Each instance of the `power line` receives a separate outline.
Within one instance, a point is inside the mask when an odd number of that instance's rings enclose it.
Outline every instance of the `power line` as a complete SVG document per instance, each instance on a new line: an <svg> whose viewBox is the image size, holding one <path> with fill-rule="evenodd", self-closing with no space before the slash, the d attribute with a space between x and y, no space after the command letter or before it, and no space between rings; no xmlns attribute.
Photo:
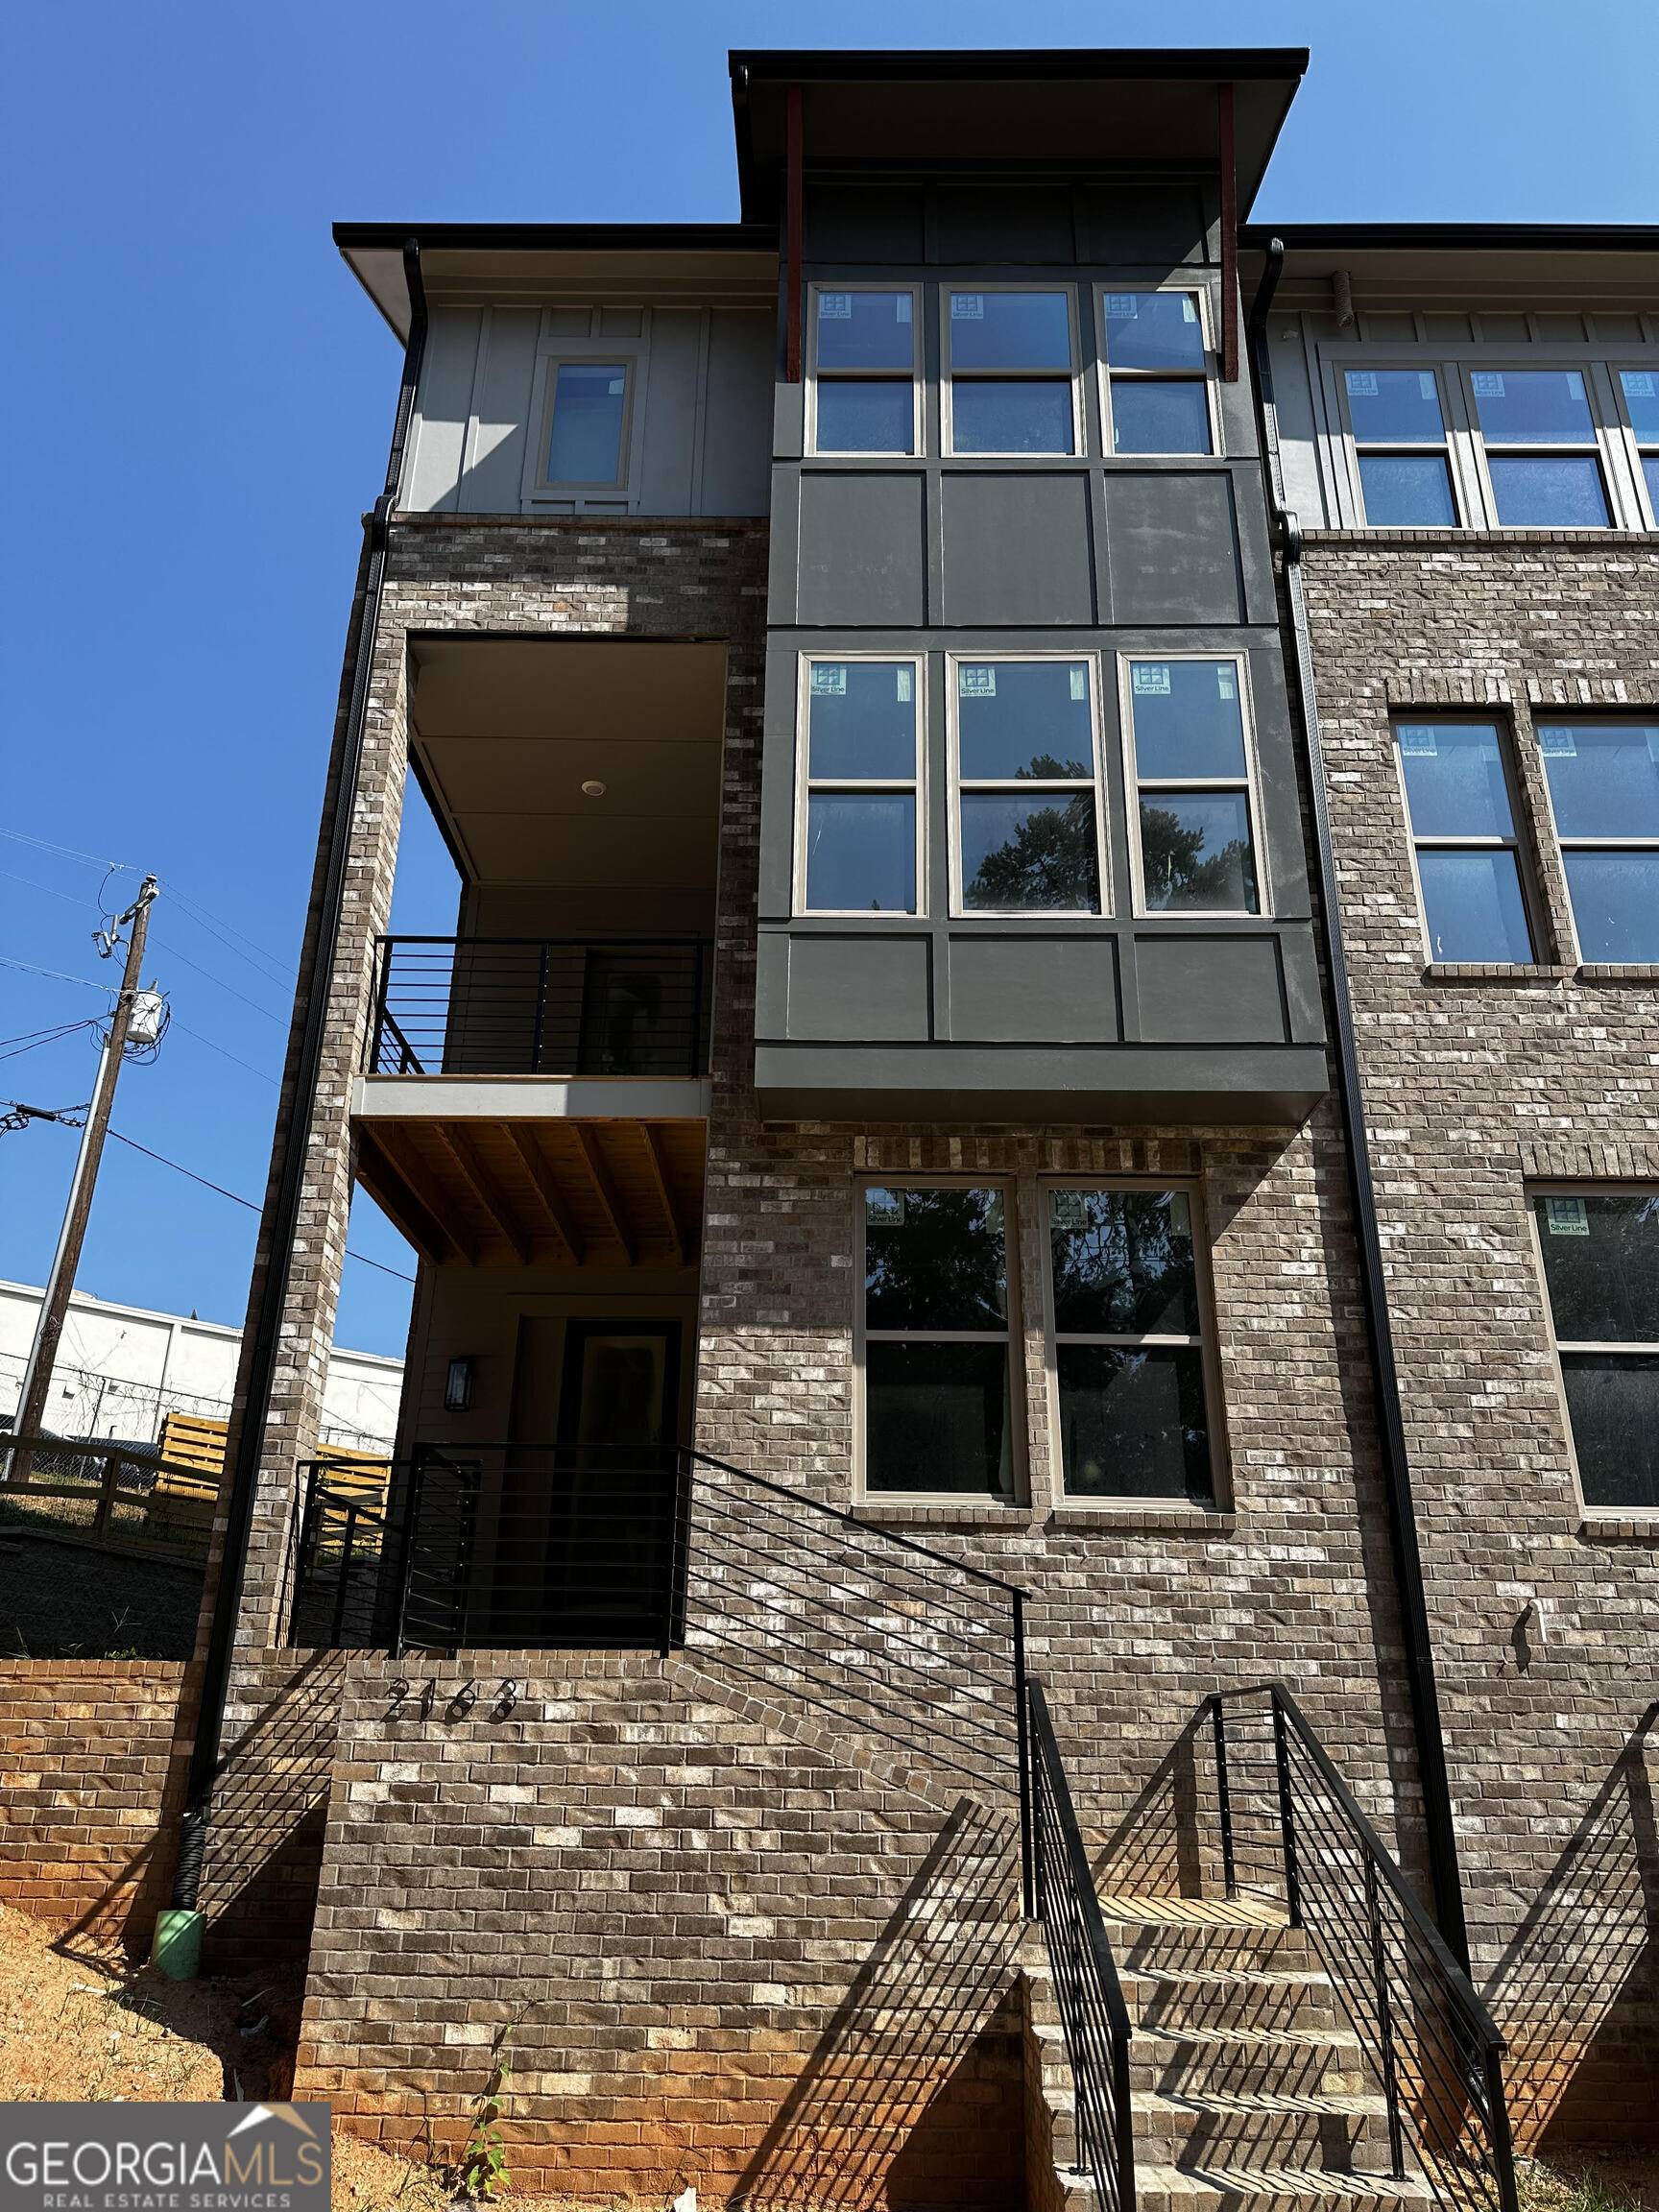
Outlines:
<svg viewBox="0 0 1659 2212"><path fill-rule="evenodd" d="M101 983L35 965L0 953L0 964L24 972L102 991L113 997L119 995L116 986Z"/></svg>
<svg viewBox="0 0 1659 2212"><path fill-rule="evenodd" d="M279 1025L283 1019L195 962L170 943L156 936L152 942L215 985Z"/></svg>
<svg viewBox="0 0 1659 2212"><path fill-rule="evenodd" d="M196 1031L175 1017L170 1025L201 1044L267 1083L279 1088L279 1079L243 1060L210 1039Z"/></svg>
<svg viewBox="0 0 1659 2212"><path fill-rule="evenodd" d="M12 1047L12 1049L0 1049L0 1059L10 1059L78 1031L96 1026L102 1016L14 1038L0 1040L0 1047Z"/></svg>
<svg viewBox="0 0 1659 2212"><path fill-rule="evenodd" d="M255 964L251 954L256 955L280 972L271 979L292 982L298 974L297 965L262 948L177 888L169 878L167 888L175 902L183 907L198 924L219 938L226 948L252 965ZM240 950L235 938L246 950Z"/></svg>
<svg viewBox="0 0 1659 2212"><path fill-rule="evenodd" d="M0 826L0 835L43 850L56 853L108 871L134 872L132 864L109 860Z"/></svg>

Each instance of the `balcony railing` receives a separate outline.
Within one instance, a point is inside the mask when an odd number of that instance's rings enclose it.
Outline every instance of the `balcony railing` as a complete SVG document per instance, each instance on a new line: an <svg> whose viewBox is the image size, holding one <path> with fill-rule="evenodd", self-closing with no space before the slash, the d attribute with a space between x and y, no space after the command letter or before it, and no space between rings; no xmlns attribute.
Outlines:
<svg viewBox="0 0 1659 2212"><path fill-rule="evenodd" d="M708 1070L712 944L697 938L451 938L395 936L379 938L373 1021L365 1069L375 1075L526 1074L677 1078L700 1075Z"/></svg>

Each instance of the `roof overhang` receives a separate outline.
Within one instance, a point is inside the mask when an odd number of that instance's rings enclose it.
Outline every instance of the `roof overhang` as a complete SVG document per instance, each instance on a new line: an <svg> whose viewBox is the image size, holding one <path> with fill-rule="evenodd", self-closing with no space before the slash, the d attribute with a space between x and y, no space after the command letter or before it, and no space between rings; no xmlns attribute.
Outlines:
<svg viewBox="0 0 1659 2212"><path fill-rule="evenodd" d="M1407 224L1281 226L1258 224L1241 232L1241 271L1247 286L1274 236L1286 246L1286 259L1274 303L1283 308L1322 310L1330 305L1332 276L1346 272L1359 304L1420 306L1441 300L1464 307L1538 307L1555 301L1576 308L1622 308L1659 303L1659 227Z"/></svg>
<svg viewBox="0 0 1659 2212"><path fill-rule="evenodd" d="M1057 168L1110 168L1141 162L1214 167L1219 156L1217 87L1234 85L1238 206L1248 212L1310 56L1297 49L1088 49L870 52L733 51L730 60L743 216L747 223L774 223L785 143L786 92L801 86L805 162L837 167L1002 162Z"/></svg>

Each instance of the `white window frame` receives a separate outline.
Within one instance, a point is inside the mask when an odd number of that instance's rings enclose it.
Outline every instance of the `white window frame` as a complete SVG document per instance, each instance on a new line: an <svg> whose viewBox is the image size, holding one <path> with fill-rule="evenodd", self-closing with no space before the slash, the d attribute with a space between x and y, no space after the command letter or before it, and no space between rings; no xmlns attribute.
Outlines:
<svg viewBox="0 0 1659 2212"><path fill-rule="evenodd" d="M1488 527L1495 529L1546 527L1575 531L1601 528L1617 530L1624 525L1609 437L1594 372L1597 360L1587 353L1569 359L1519 359L1506 352L1489 361L1459 355L1455 363L1470 435L1471 453L1479 483ZM1523 444L1500 443L1490 449L1500 459L1594 458L1599 470L1608 518L1605 524L1518 525L1502 522L1489 468L1490 456L1473 381L1475 375L1539 373L1577 373L1581 378L1593 427L1592 442L1533 441Z"/></svg>
<svg viewBox="0 0 1659 2212"><path fill-rule="evenodd" d="M619 502L629 498L634 472L636 399L639 385L641 352L637 341L611 349L596 344L589 351L566 347L538 356L538 373L541 380L539 434L532 496L570 496L580 499L607 496ZM615 364L622 366L626 381L618 441L618 474L613 479L552 479L547 473L554 419L559 370L565 366L589 369Z"/></svg>
<svg viewBox="0 0 1659 2212"><path fill-rule="evenodd" d="M841 652L819 648L798 654L796 731L796 821L791 909L796 917L860 918L867 921L926 918L928 908L926 870L927 757L926 677L926 653ZM816 908L806 903L809 802L814 791L851 796L906 794L914 798L916 848L916 904L912 909ZM809 774L810 669L815 664L857 664L911 667L916 718L916 771L913 780L828 778L814 779Z"/></svg>
<svg viewBox="0 0 1659 2212"><path fill-rule="evenodd" d="M1529 865L1529 854L1520 829L1520 787L1513 734L1502 719L1473 711L1396 709L1390 712L1389 725L1400 801L1410 857L1425 965L1451 965L1434 951L1418 861L1418 851L1479 851L1507 850L1514 853L1523 908L1533 950L1529 966L1540 961L1542 902L1538 897ZM1449 725L1495 729L1513 828L1509 836L1419 834L1413 822L1400 739L1400 725L1413 720L1442 728Z"/></svg>
<svg viewBox="0 0 1659 2212"><path fill-rule="evenodd" d="M1034 278L1023 281L941 281L938 287L938 315L940 325L940 411L942 453L956 457L953 428L953 388L956 373L952 360L950 301L955 294L1046 293L1062 295L1067 301L1070 370L968 370L961 372L965 381L991 383L1068 383L1072 418L1072 445L1067 453L1029 452L999 453L975 450L957 456L969 460L1013 459L1036 466L1076 462L1087 454L1085 413L1082 403L1078 289L1075 283L1039 281Z"/></svg>
<svg viewBox="0 0 1659 2212"><path fill-rule="evenodd" d="M807 347L805 450L809 455L852 458L863 463L912 463L925 451L924 376L921 340L924 295L923 285L868 281L809 284L808 290ZM905 454L825 446L818 440L818 337L820 298L824 294L875 293L895 296L905 294L911 298L911 447ZM832 369L825 373L825 382L898 382L904 373L896 369Z"/></svg>
<svg viewBox="0 0 1659 2212"><path fill-rule="evenodd" d="M854 1503L878 1505L980 1507L1016 1516L1030 1505L1028 1421L1023 1368L1024 1333L1021 1321L1019 1234L1019 1178L1014 1174L910 1171L884 1174L870 1170L853 1179L856 1214L854 1255ZM1000 1502L989 1492L871 1491L868 1482L868 1404L866 1347L871 1341L1003 1342L1006 1347L1012 1498ZM869 1331L865 1319L867 1270L867 1191L871 1190L996 1190L1003 1201L1005 1334L980 1331Z"/></svg>
<svg viewBox="0 0 1659 2212"><path fill-rule="evenodd" d="M1364 528L1393 528L1401 525L1372 523L1365 515L1363 485L1358 463L1362 454L1423 456L1439 453L1446 464L1455 518L1452 528L1471 527L1470 508L1462 486L1454 445L1455 427L1449 400L1449 384L1456 365L1440 360L1364 358L1334 362L1334 376L1345 462L1356 511ZM1427 372L1435 378L1442 423L1442 438L1438 443L1402 440L1360 440L1353 425L1346 373Z"/></svg>
<svg viewBox="0 0 1659 2212"><path fill-rule="evenodd" d="M1212 920L1265 921L1273 916L1273 893L1263 830L1256 740L1256 722L1248 653L1143 650L1117 653L1118 697L1133 914L1136 918L1172 919L1196 925ZM1242 778L1164 778L1144 780L1147 791L1215 791L1242 789L1245 793L1258 895L1258 909L1187 908L1149 908L1145 899L1140 824L1140 796L1143 781L1138 776L1130 669L1135 661L1230 663L1237 669L1246 770Z"/></svg>
<svg viewBox="0 0 1659 2212"><path fill-rule="evenodd" d="M1078 1173L1040 1176L1037 1185L1040 1214L1045 1383L1051 1450L1053 1490L1057 1503L1112 1510L1201 1514L1233 1510L1216 1324L1216 1310L1202 1179L1190 1176L1093 1175ZM1062 1342L1130 1349L1148 1347L1196 1348L1200 1351L1212 1479L1212 1504L1200 1505L1184 1497L1149 1498L1128 1493L1071 1493L1067 1489L1058 1379L1058 1352ZM1182 1192L1188 1200L1193 1246L1200 1334L1066 1333L1063 1340L1056 1322L1052 1256L1050 1193L1063 1190L1137 1193Z"/></svg>
<svg viewBox="0 0 1659 2212"><path fill-rule="evenodd" d="M1627 965L1644 968L1649 963L1587 963L1580 939L1571 882L1565 863L1567 854L1574 851L1659 852L1659 837L1563 835L1557 820L1543 744L1543 730L1554 727L1620 727L1649 728L1659 724L1659 709L1648 720L1639 711L1616 710L1598 713L1565 708L1556 712L1536 707L1532 710L1532 733L1549 812L1551 831L1562 862L1561 878L1573 937L1575 959L1577 965Z"/></svg>
<svg viewBox="0 0 1659 2212"><path fill-rule="evenodd" d="M1103 454L1106 459L1129 462L1157 456L1149 453L1118 454L1116 448L1112 389L1114 382L1202 382L1205 390L1211 443L1209 455L1185 453L1176 457L1195 461L1225 457L1219 400L1219 364L1209 288L1202 280L1170 279L1156 282L1096 283L1093 288ZM1113 369L1109 358L1105 303L1108 296L1126 293L1148 295L1169 293L1197 299L1204 364L1198 369Z"/></svg>
<svg viewBox="0 0 1659 2212"><path fill-rule="evenodd" d="M1611 386L1619 441L1623 446L1637 506L1642 517L1641 527L1649 531L1659 530L1659 503L1648 484L1643 466L1645 457L1659 461L1659 434L1644 442L1634 427L1623 380L1624 373L1643 373L1659 379L1659 356L1640 361L1615 356L1608 357L1605 364Z"/></svg>
<svg viewBox="0 0 1659 2212"><path fill-rule="evenodd" d="M1585 1497L1561 1358L1563 1352L1639 1356L1659 1354L1659 1341L1561 1339L1557 1333L1534 1200L1555 1196L1587 1197L1652 1197L1653 1186L1630 1182L1575 1182L1546 1179L1525 1185L1525 1203L1543 1318L1548 1333L1551 1362L1577 1512L1579 1519L1634 1521L1659 1531L1659 1507L1590 1503Z"/></svg>
<svg viewBox="0 0 1659 2212"><path fill-rule="evenodd" d="M945 655L950 912L952 918L1082 922L1107 918L1113 914L1112 851L1105 799L1105 761L1100 692L1102 674L1097 651L1061 652L1048 650L967 652L951 650ZM977 666L1034 663L1085 664L1089 670L1091 724L1094 761L1093 778L1099 900L1097 909L966 909L962 867L960 803L962 793L1075 794L1084 788L1081 780L1040 781L1034 779L974 778L965 784L960 773L958 669L964 664Z"/></svg>

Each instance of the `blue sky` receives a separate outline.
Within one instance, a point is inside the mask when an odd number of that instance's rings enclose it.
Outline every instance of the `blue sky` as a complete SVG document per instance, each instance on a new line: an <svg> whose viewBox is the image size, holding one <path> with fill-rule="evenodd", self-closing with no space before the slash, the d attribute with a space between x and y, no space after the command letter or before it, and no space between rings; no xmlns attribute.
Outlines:
<svg viewBox="0 0 1659 2212"><path fill-rule="evenodd" d="M58 0L8 12L0 54L10 513L4 533L0 951L70 978L110 977L89 944L100 902L129 898L146 867L161 877L149 965L171 995L175 1022L156 1064L124 1071L114 1127L250 1200L261 1196L360 522L382 474L398 363L395 345L331 249L330 220L732 220L737 213L725 57L728 45L1309 44L1313 60L1256 208L1258 218L1659 222L1650 132L1659 18L1649 0L1543 6L1525 0L1116 5L846 0L835 11L654 0L604 9L508 0L288 0L277 10L197 0ZM108 1151L79 1282L102 1297L241 1321L253 1243L254 1215L117 1142ZM72 1164L73 1133L40 1124L0 1140L0 1276L39 1283L47 1267ZM0 1096L54 1107L85 1100L95 1061L90 1029L27 1051L0 1043ZM106 1000L84 985L0 966L0 1040L91 1018ZM400 1353L409 1291L394 1275L349 1265L338 1340ZM414 824L399 873L398 926L442 930L453 925L453 876L433 834ZM397 1271L412 1260L390 1227L360 1200L352 1246Z"/></svg>

